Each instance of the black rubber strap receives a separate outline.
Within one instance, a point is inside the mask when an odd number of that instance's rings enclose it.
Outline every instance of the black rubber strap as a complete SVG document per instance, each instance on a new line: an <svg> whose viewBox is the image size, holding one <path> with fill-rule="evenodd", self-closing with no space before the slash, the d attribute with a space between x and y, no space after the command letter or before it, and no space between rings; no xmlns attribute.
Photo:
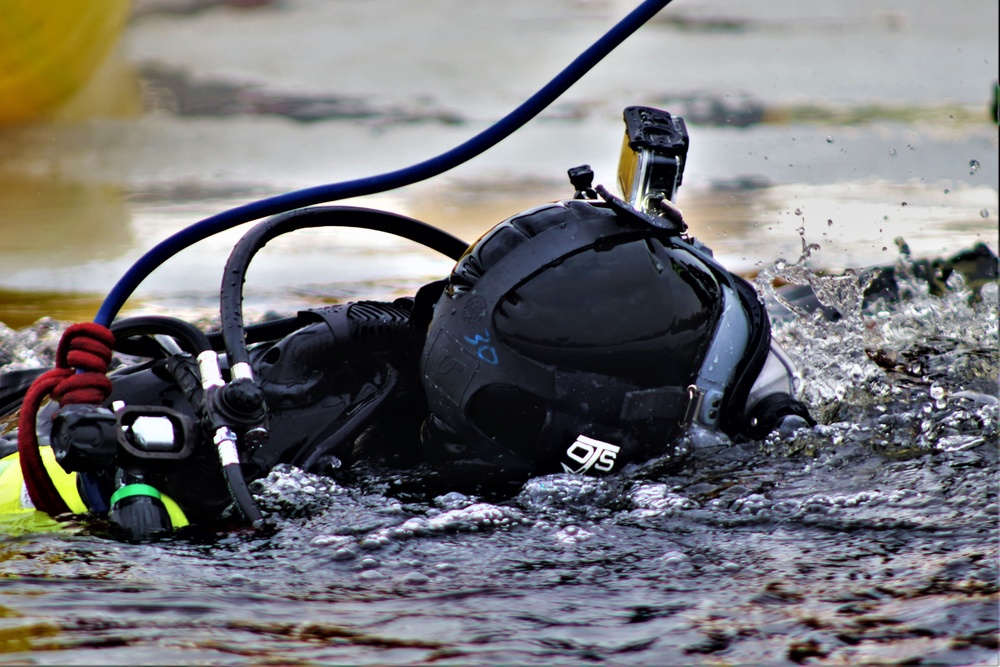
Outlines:
<svg viewBox="0 0 1000 667"><path fill-rule="evenodd" d="M684 419L691 398L687 389L679 387L661 387L652 389L632 391L626 394L622 403L620 418L622 422L636 422L650 420L675 420L679 423Z"/></svg>

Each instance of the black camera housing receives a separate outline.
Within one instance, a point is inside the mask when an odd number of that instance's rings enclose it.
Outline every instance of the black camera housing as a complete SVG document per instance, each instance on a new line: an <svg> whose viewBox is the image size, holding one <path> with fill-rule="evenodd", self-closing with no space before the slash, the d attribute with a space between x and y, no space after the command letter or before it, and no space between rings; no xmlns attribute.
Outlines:
<svg viewBox="0 0 1000 667"><path fill-rule="evenodd" d="M684 120L665 111L646 107L631 106L623 111L626 128L618 170L619 185L624 197L634 208L655 215L661 211L660 202L667 200L672 202L682 181L689 145L689 137Z"/></svg>

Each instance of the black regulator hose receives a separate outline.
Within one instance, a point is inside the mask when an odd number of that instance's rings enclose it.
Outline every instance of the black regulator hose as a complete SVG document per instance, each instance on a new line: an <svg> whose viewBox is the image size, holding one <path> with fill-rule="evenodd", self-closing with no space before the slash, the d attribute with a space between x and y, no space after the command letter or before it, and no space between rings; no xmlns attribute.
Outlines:
<svg viewBox="0 0 1000 667"><path fill-rule="evenodd" d="M303 326L303 322L299 316L293 316L262 322L247 326L245 330L247 344L279 340L294 332ZM225 351L224 343L221 331L216 331L206 334L213 349L217 351Z"/></svg>
<svg viewBox="0 0 1000 667"><path fill-rule="evenodd" d="M154 316L141 316L119 320L113 323L110 328L116 339L115 349L126 354L135 353L139 356L151 356L141 343L135 343L127 339L137 336L164 335L169 336L177 341L182 350L196 356L213 348L206 334L192 324L172 317Z"/></svg>
<svg viewBox="0 0 1000 667"><path fill-rule="evenodd" d="M467 243L435 227L408 217L380 210L346 206L325 206L300 209L270 218L255 226L240 239L226 263L221 292L221 312L223 341L234 377L251 377L242 310L243 288L247 269L254 255L269 241L281 235L301 229L324 227L351 227L381 231L414 241L456 260L466 251Z"/></svg>
<svg viewBox="0 0 1000 667"><path fill-rule="evenodd" d="M192 324L175 318L160 316L140 316L115 321L110 328L115 336L115 351L123 354L140 357L156 358L164 356L165 351L162 345L148 338L152 336L165 335L174 339L182 350L195 356L208 349L218 352L225 351L222 331L203 332ZM282 339L303 326L303 319L297 315L254 324L245 327L246 339L248 344ZM11 377L10 372L4 377ZM0 414L6 412L0 409Z"/></svg>

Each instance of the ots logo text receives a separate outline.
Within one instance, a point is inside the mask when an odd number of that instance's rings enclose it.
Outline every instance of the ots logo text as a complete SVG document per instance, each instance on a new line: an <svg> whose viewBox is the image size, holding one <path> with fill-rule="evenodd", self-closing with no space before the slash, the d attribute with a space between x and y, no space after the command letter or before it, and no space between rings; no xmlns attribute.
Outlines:
<svg viewBox="0 0 1000 667"><path fill-rule="evenodd" d="M570 459L579 463L580 467L574 470L566 464L561 463L565 472L575 474L585 473L592 468L599 471L610 472L616 463L616 456L621 447L582 435L580 435L572 445L567 449L566 454Z"/></svg>

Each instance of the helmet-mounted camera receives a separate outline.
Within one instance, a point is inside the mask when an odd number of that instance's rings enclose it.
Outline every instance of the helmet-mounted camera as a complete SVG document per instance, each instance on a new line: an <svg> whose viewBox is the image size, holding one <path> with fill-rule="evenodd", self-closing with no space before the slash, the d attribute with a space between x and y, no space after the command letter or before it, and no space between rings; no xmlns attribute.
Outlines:
<svg viewBox="0 0 1000 667"><path fill-rule="evenodd" d="M684 120L667 112L647 107L632 106L623 110L626 127L619 161L618 180L621 192L628 203L638 210L653 215L662 214L662 201L673 202L682 180L689 146L689 138Z"/></svg>

